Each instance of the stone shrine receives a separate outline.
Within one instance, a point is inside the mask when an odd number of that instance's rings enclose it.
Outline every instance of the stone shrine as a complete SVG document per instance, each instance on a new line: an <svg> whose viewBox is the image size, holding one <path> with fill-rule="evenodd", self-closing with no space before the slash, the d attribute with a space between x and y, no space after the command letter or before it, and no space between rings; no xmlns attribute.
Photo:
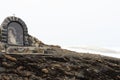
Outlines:
<svg viewBox="0 0 120 80"><path fill-rule="evenodd" d="M26 25L23 20L20 19L20 18L13 16L12 16L5 18L5 19L1 25L0 28L0 50L1 50L0 52L4 53L13 54L22 53L22 54L26 53L24 54L37 53L44 53L45 50L49 48L45 47L44 43L43 43L36 38L28 34L28 30Z"/></svg>
<svg viewBox="0 0 120 80"><path fill-rule="evenodd" d="M21 19L14 16L10 16L12 17L7 17L3 22L1 26L1 42L2 42L8 45L19 46L29 46L28 39L28 32L27 27L23 20L21 20Z"/></svg>

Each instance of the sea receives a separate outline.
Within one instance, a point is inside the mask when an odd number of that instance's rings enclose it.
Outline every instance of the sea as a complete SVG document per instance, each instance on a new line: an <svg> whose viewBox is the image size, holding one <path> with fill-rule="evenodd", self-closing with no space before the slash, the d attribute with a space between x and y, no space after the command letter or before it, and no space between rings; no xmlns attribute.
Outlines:
<svg viewBox="0 0 120 80"><path fill-rule="evenodd" d="M81 53L85 53L86 55L86 53L97 54L105 56L113 57L118 58L120 58L120 47L105 47L91 46L62 46L63 49L65 49L77 52Z"/></svg>

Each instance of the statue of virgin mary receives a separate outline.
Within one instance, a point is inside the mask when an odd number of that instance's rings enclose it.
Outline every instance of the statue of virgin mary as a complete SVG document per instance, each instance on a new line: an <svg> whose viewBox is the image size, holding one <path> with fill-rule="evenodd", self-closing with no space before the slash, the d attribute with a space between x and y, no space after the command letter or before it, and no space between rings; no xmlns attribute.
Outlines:
<svg viewBox="0 0 120 80"><path fill-rule="evenodd" d="M12 45L18 44L16 42L16 38L15 33L13 29L9 29L8 32L8 43L10 44L14 44Z"/></svg>

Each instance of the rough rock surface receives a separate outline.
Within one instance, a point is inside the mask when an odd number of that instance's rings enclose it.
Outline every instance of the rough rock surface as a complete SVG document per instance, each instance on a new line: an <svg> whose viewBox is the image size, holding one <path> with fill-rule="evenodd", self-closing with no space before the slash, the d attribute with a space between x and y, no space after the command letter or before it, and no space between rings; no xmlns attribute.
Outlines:
<svg viewBox="0 0 120 80"><path fill-rule="evenodd" d="M14 46L5 46L5 44L0 42L0 80L120 80L120 59L110 57L100 56L102 55L88 54L78 53L71 51L66 50L61 48L60 46L48 45L47 45L35 38L29 35L29 40L30 46L27 50L27 48L17 49L16 48L10 49L9 54L5 54L9 47L10 48ZM31 54L18 54L16 53L21 52L23 51L25 53L33 53ZM31 47L34 47L33 50L30 51ZM44 54L40 54L40 53L44 52ZM34 49L35 48L37 49ZM42 52L41 51L42 49ZM36 53L38 54L35 54Z"/></svg>
<svg viewBox="0 0 120 80"><path fill-rule="evenodd" d="M60 47L52 46L48 46L52 48L45 51L45 55L39 54L0 54L0 80L120 80L120 59L108 57L103 56L99 55L89 54L78 53L62 49Z"/></svg>

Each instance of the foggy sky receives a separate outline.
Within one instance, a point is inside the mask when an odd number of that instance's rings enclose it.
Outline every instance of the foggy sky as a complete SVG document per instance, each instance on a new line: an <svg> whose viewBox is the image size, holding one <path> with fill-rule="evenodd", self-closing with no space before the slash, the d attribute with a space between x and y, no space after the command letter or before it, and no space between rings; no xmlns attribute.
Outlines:
<svg viewBox="0 0 120 80"><path fill-rule="evenodd" d="M30 34L36 37L44 42L48 44L53 44L65 46L66 45L86 45L99 46L103 46L120 47L120 0L2 0L0 4L0 20L1 24L2 22L7 16L12 16L14 13L16 17L20 17L27 25L29 33Z"/></svg>

